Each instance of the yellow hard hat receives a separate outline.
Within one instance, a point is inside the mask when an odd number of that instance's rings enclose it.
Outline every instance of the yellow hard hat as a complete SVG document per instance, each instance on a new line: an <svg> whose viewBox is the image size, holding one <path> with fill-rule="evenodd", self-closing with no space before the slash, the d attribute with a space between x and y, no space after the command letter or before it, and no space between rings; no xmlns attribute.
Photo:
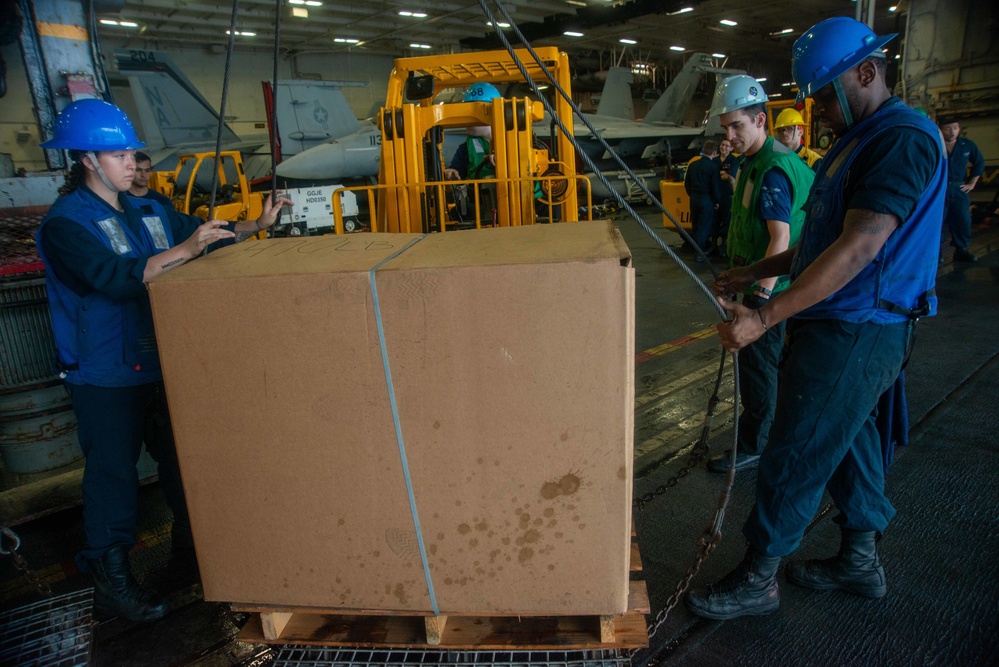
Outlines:
<svg viewBox="0 0 999 667"><path fill-rule="evenodd" d="M805 122L800 113L795 108L786 108L777 116L774 127L775 130L786 127L797 126L804 126Z"/></svg>

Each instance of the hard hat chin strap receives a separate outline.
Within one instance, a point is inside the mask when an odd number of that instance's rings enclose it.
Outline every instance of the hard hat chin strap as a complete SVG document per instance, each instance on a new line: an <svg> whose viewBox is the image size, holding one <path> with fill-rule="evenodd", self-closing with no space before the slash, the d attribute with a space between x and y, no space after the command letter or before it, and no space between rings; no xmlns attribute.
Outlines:
<svg viewBox="0 0 999 667"><path fill-rule="evenodd" d="M848 131L854 124L851 111L843 88L839 77L835 77L832 82L846 127Z"/></svg>
<svg viewBox="0 0 999 667"><path fill-rule="evenodd" d="M96 172L106 187L113 192L117 193L121 191L113 185L111 183L100 164L94 151L88 151L86 154L91 160Z"/></svg>

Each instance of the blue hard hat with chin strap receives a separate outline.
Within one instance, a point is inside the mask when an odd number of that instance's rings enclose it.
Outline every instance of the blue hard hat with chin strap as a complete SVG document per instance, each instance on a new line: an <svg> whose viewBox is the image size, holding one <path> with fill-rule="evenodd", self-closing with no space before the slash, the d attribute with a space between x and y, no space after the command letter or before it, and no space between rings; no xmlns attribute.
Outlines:
<svg viewBox="0 0 999 667"><path fill-rule="evenodd" d="M502 96L498 89L493 85L489 83L474 83L466 91L463 98L463 102L490 102L494 99Z"/></svg>
<svg viewBox="0 0 999 667"><path fill-rule="evenodd" d="M883 46L896 37L897 33L879 37L865 24L848 17L834 17L816 24L795 41L792 51L792 75L799 88L796 100L799 104L828 84L833 84L844 119L848 128L853 125L852 115L840 82L840 76L870 56L880 54Z"/></svg>
<svg viewBox="0 0 999 667"><path fill-rule="evenodd" d="M121 150L133 150L145 147L145 143L139 140L131 122L125 113L115 105L98 99L81 99L70 104L57 116L54 127L53 138L40 144L41 148L76 150L87 152Z"/></svg>

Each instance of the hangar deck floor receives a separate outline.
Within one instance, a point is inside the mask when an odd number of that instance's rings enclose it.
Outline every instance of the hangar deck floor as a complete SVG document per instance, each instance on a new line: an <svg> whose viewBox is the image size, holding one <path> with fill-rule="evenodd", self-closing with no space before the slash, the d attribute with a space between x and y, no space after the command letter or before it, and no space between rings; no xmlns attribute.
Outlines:
<svg viewBox="0 0 999 667"><path fill-rule="evenodd" d="M977 264L942 264L938 277L941 315L921 321L919 340L906 374L912 442L900 451L888 478L889 494L899 513L879 545L891 592L882 600L861 599L837 592L820 593L789 586L781 573L782 607L775 615L722 622L697 619L680 604L671 612L651 643L659 664L738 665L999 665L999 484L999 423L996 398L999 394L999 310L999 228L976 228L972 248L981 258ZM637 272L636 451L636 498L660 486L680 469L698 432L718 361L718 338L710 329L717 317L703 296L634 223L624 218L619 223L633 253ZM155 484L141 491L140 542L132 557L141 578L167 589L174 611L160 622L140 626L116 619L101 620L94 629L93 665L188 665L202 667L274 664L274 649L237 642L232 638L247 616L229 612L225 605L202 601L198 586L173 586L156 578L169 553L168 513ZM696 539L712 516L724 479L700 466L634 515L653 613L660 611L693 559ZM90 585L73 565L72 554L83 542L81 515L78 506L17 527L28 564L50 582L56 595ZM721 544L694 580L695 587L715 580L736 565L746 547L739 530L755 494L755 471L737 477ZM806 557L835 553L839 536L828 507L816 517L798 553ZM36 602L40 598L5 559L0 564L0 612ZM713 451L726 448L733 414L731 371L726 375L720 412L714 421ZM680 245L677 236L660 230L670 245ZM704 265L693 265L705 281L710 275ZM648 220L660 231L659 216L649 213Z"/></svg>

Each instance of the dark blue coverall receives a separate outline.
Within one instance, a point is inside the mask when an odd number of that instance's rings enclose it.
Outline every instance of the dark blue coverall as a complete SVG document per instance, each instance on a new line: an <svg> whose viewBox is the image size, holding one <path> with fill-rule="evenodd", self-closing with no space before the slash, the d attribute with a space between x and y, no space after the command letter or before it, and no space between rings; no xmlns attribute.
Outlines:
<svg viewBox="0 0 999 667"><path fill-rule="evenodd" d="M709 241L715 229L716 206L720 203L722 196L720 164L715 160L702 155L701 158L690 163L685 176L684 185L690 201L690 210L692 229L692 237L697 246L705 252L710 250Z"/></svg>

